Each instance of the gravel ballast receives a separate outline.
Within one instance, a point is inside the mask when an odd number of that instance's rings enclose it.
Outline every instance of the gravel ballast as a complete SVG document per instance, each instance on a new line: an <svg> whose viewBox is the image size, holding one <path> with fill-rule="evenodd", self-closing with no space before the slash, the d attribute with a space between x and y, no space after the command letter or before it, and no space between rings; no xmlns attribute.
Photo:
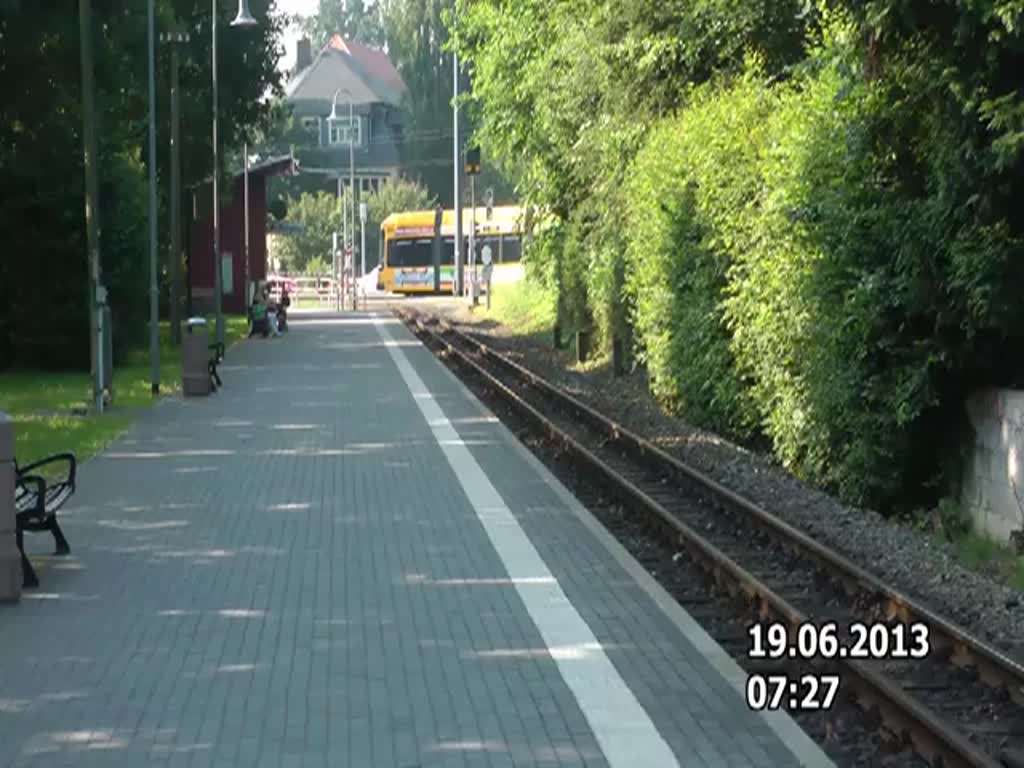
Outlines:
<svg viewBox="0 0 1024 768"><path fill-rule="evenodd" d="M518 336L489 319L482 323L460 303L433 303L420 309L425 314L445 317L463 330L472 333L630 429L642 435L711 478L779 516L921 602L1024 663L1024 595L984 574L967 568L956 559L953 548L920 531L885 518L874 511L847 507L831 496L799 480L771 460L664 413L650 395L642 373L613 378L607 366L584 372L567 367L568 357L535 340Z"/></svg>

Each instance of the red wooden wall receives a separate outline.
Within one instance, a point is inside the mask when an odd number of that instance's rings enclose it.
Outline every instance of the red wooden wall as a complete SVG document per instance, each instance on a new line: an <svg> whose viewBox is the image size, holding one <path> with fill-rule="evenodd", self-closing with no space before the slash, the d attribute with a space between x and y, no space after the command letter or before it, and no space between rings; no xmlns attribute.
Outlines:
<svg viewBox="0 0 1024 768"><path fill-rule="evenodd" d="M220 223L220 248L222 256L230 253L232 257L232 284L230 293L225 292L222 303L225 313L245 313L244 278L245 273L244 254L244 210L243 181L240 177L234 182L231 204L222 205ZM198 210L198 217L191 216L189 277L196 308L213 305L214 272L212 254L212 211ZM250 280L255 281L265 280L267 273L266 211L267 179L264 175L250 174L249 182L250 224L249 258ZM196 190L195 204L202 209L204 199L208 210L210 204L210 190L209 185L202 191Z"/></svg>

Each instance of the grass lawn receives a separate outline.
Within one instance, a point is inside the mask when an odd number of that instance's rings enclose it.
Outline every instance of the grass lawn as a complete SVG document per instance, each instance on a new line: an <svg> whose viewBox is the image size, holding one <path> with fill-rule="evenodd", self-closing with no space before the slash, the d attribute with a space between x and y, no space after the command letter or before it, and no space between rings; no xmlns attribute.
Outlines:
<svg viewBox="0 0 1024 768"><path fill-rule="evenodd" d="M49 454L65 451L73 451L80 461L95 454L130 426L138 409L152 405L149 347L130 351L114 372L114 405L103 414L74 415L73 409L87 407L90 399L90 378L87 371L61 372L23 370L0 373L0 408L14 419L16 444L19 463L25 464ZM160 331L160 374L162 395L179 392L181 385L180 349L170 346L169 324L163 322ZM244 316L226 316L225 338L227 347L247 334L247 321Z"/></svg>
<svg viewBox="0 0 1024 768"><path fill-rule="evenodd" d="M513 283L494 285L490 310L486 306L485 297L479 306L473 309L474 318L492 320L516 330L516 336L544 336L549 342L555 319L555 306L553 294L544 290L532 282L525 279Z"/></svg>
<svg viewBox="0 0 1024 768"><path fill-rule="evenodd" d="M292 306L297 309L333 309L333 302L323 302L320 298L306 297L297 297L293 299Z"/></svg>
<svg viewBox="0 0 1024 768"><path fill-rule="evenodd" d="M485 302L469 311L473 322L496 322L513 332L514 336L527 339L533 343L550 349L552 354L566 366L576 371L589 371L611 365L611 355L592 349L589 359L583 363L576 362L575 345L570 329L563 329L563 348L559 350L551 349L556 314L555 296L530 280L523 279L516 282L494 286L491 309L487 309Z"/></svg>

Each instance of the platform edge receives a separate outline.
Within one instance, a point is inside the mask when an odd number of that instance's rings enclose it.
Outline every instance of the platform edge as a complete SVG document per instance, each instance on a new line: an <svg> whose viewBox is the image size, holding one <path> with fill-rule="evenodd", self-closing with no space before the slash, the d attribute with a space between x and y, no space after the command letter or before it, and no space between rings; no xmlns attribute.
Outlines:
<svg viewBox="0 0 1024 768"><path fill-rule="evenodd" d="M431 359L483 416L494 420L499 432L513 447L644 591L680 632L743 699L748 675L728 654L642 566L604 526L551 472L468 388L456 375L431 354ZM789 715L781 711L759 713L783 744L805 768L835 768L835 764ZM404 324L399 323L412 339L417 339Z"/></svg>

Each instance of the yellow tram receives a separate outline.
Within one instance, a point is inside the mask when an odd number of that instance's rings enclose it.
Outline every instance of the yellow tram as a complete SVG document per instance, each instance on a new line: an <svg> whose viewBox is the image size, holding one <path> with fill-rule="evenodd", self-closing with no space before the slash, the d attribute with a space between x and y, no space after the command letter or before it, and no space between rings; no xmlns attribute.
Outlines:
<svg viewBox="0 0 1024 768"><path fill-rule="evenodd" d="M396 293L409 294L435 293L434 234L435 211L430 210L395 213L386 218L381 225L378 289ZM520 276L523 244L523 210L517 206L499 206L493 208L489 219L485 208L478 208L476 214L476 243L478 265L485 246L490 248L493 267L492 282L511 282ZM438 267L440 293L452 293L455 276L454 247L454 210L443 210L441 226L441 258ZM463 211L463 254L468 254L468 236L472 223L472 211L467 209Z"/></svg>

